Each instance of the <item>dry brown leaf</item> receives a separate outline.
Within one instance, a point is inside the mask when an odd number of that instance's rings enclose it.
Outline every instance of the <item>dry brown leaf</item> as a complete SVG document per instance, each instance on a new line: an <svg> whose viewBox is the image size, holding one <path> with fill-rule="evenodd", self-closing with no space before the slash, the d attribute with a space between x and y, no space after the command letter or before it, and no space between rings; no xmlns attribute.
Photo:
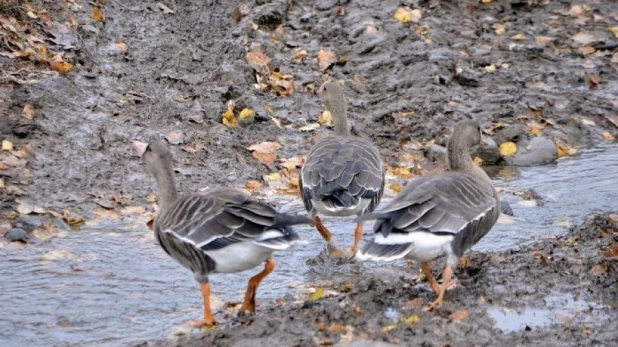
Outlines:
<svg viewBox="0 0 618 347"><path fill-rule="evenodd" d="M398 194L402 191L404 187L401 183L397 182L395 182L390 185L391 189L397 194Z"/></svg>
<svg viewBox="0 0 618 347"><path fill-rule="evenodd" d="M168 133L165 137L169 144L174 145L182 144L184 142L185 136L183 133L179 132L173 132L173 131Z"/></svg>
<svg viewBox="0 0 618 347"><path fill-rule="evenodd" d="M602 133L602 137L603 136L605 140L610 141L614 141L615 139L615 138L612 134L607 131L605 131Z"/></svg>
<svg viewBox="0 0 618 347"><path fill-rule="evenodd" d="M506 30L506 28L504 24L496 24L492 27L494 28L494 32L498 35L502 35L505 34Z"/></svg>
<svg viewBox="0 0 618 347"><path fill-rule="evenodd" d="M275 160L277 155L277 150L282 147L279 143L266 141L259 144L255 144L247 148L252 151L252 155L262 163L269 166L273 164Z"/></svg>
<svg viewBox="0 0 618 347"><path fill-rule="evenodd" d="M301 48L296 48L292 50L292 59L298 61L298 62L302 62L307 56L307 51Z"/></svg>
<svg viewBox="0 0 618 347"><path fill-rule="evenodd" d="M191 154L196 153L199 149L197 145L195 144L190 144L183 146L182 149L184 152L191 153Z"/></svg>
<svg viewBox="0 0 618 347"><path fill-rule="evenodd" d="M70 63L65 61L54 61L50 62L50 68L54 71L64 74L69 72L73 67L74 66Z"/></svg>
<svg viewBox="0 0 618 347"><path fill-rule="evenodd" d="M105 20L103 13L99 7L93 5L92 8L92 17L94 21L99 22L104 22Z"/></svg>
<svg viewBox="0 0 618 347"><path fill-rule="evenodd" d="M125 43L121 42L114 44L114 48L118 51L122 52L126 52L128 49L128 45Z"/></svg>
<svg viewBox="0 0 618 347"><path fill-rule="evenodd" d="M460 322L467 319L469 317L469 313L467 310L463 309L461 310L460 310L453 312L450 316L451 319L456 322Z"/></svg>
<svg viewBox="0 0 618 347"><path fill-rule="evenodd" d="M263 51L258 49L259 50L254 50L246 53L246 59L250 66L252 66L256 71L260 72L264 68L266 68L270 60L270 59Z"/></svg>
<svg viewBox="0 0 618 347"><path fill-rule="evenodd" d="M23 109L22 112L22 116L27 119L31 120L33 119L35 114L35 110L34 107L30 104L26 104Z"/></svg>
<svg viewBox="0 0 618 347"><path fill-rule="evenodd" d="M245 185L245 189L246 188L250 190L258 190L262 188L262 184L257 181L253 180L248 180Z"/></svg>
<svg viewBox="0 0 618 347"><path fill-rule="evenodd" d="M352 327L348 325L343 325L335 323L333 323L329 326L328 330L330 331L337 332L346 332Z"/></svg>
<svg viewBox="0 0 618 347"><path fill-rule="evenodd" d="M577 43L583 45L588 45L598 40L592 35L593 34L582 32L579 33L573 36L573 40Z"/></svg>
<svg viewBox="0 0 618 347"><path fill-rule="evenodd" d="M590 46L584 46L580 48L579 47L580 52L584 55L589 55L596 52L596 50L594 47Z"/></svg>
<svg viewBox="0 0 618 347"><path fill-rule="evenodd" d="M64 210L62 214L62 219L73 228L77 228L83 223L84 219L80 216L67 210Z"/></svg>
<svg viewBox="0 0 618 347"><path fill-rule="evenodd" d="M589 274L594 276L603 274L607 272L607 268L603 265L599 264L598 265L594 265L589 271Z"/></svg>
<svg viewBox="0 0 618 347"><path fill-rule="evenodd" d="M58 230L54 227L48 224L45 224L40 228L35 229L32 233L35 237L41 240L48 240L52 238L57 236L59 234Z"/></svg>
<svg viewBox="0 0 618 347"><path fill-rule="evenodd" d="M552 42L554 41L554 39L553 37L543 36L537 36L535 39L536 44L542 47L544 47L548 45Z"/></svg>
<svg viewBox="0 0 618 347"><path fill-rule="evenodd" d="M155 193L151 192L146 197L146 202L150 203L154 203L158 201L157 197Z"/></svg>
<svg viewBox="0 0 618 347"><path fill-rule="evenodd" d="M318 67L323 71L327 70L329 67L338 61L337 55L332 51L324 49L322 49L318 52L317 59Z"/></svg>
<svg viewBox="0 0 618 347"><path fill-rule="evenodd" d="M293 158L284 159L280 160L282 161L281 166L285 168L289 171L293 171L297 168L301 168L304 163L305 159L304 157L291 157Z"/></svg>

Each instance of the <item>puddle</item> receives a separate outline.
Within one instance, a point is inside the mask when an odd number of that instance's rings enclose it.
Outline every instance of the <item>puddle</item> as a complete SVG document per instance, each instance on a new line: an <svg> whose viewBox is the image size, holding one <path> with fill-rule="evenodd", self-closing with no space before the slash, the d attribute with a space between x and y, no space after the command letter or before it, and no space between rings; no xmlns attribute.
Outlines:
<svg viewBox="0 0 618 347"><path fill-rule="evenodd" d="M49 242L30 246L23 250L0 250L0 276L2 280L0 307L0 340L4 346L44 345L125 344L170 337L178 326L201 315L201 296L192 274L175 263L157 246L149 231L126 229L115 230L85 229L77 232L67 232ZM567 219L574 224L591 211L616 208L614 196L618 196L618 185L608 182L618 182L618 146L583 152L579 158L561 160L556 165L518 169L515 175L496 176L496 185L524 189L533 188L547 200L544 206L527 207L511 202L516 217L514 223L497 225L476 249L505 249L530 240L535 236L564 232L564 228L556 226L556 221ZM314 229L306 226L295 228L310 244L291 251L275 253L276 270L261 283L257 298L259 305L296 290L294 285L316 279L315 269L306 264L306 260L316 257L324 248L323 241ZM506 313L498 307L489 311L502 330L519 329L521 325L535 326L554 322L556 316L564 313L531 308L517 313ZM249 276L261 270L257 268L240 274L211 276L212 293L225 301L241 301ZM353 218L341 219L326 218L325 222L340 246L350 247L353 237ZM280 203L282 211L303 211L303 206L299 200ZM571 303L582 303L571 298L559 298L569 315ZM381 266L368 264L359 269L360 274L368 267ZM509 202L519 199L508 197Z"/></svg>
<svg viewBox="0 0 618 347"><path fill-rule="evenodd" d="M601 319L605 320L609 317L603 307L597 306L596 307L580 298L575 298L571 293L551 296L547 297L538 303L542 308L529 307L522 309L514 310L503 307L492 307L487 310L488 315L495 321L495 327L507 333L527 329L533 329L555 324L565 324L573 321L577 321L583 323Z"/></svg>

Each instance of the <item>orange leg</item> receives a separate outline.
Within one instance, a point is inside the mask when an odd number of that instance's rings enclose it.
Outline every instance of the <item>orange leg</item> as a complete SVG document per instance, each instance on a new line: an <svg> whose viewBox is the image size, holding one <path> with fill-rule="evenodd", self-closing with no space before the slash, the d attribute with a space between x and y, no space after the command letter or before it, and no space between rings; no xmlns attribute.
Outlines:
<svg viewBox="0 0 618 347"><path fill-rule="evenodd" d="M432 273L431 268L431 263L432 262L428 261L421 264L421 268L430 286L435 293L439 294L440 290L440 287L436 281Z"/></svg>
<svg viewBox="0 0 618 347"><path fill-rule="evenodd" d="M210 303L210 287L209 283L200 283L200 286L203 298L204 312L204 316L203 320L200 320L189 323L192 327L196 327L211 326L216 324L216 322L213 315L212 315Z"/></svg>
<svg viewBox="0 0 618 347"><path fill-rule="evenodd" d="M248 283L247 289L244 298L243 303L240 309L239 314L243 314L247 311L251 312L251 313L255 312L255 296L259 285L262 280L266 277L274 270L275 266L275 262L272 258L268 258L265 263L264 270L251 278Z"/></svg>
<svg viewBox="0 0 618 347"><path fill-rule="evenodd" d="M443 281L439 289L438 297L428 308L428 310L431 310L435 308L440 308L442 305L445 292L449 285L450 280L453 272L452 268L448 265L447 265L444 270L442 275Z"/></svg>
<svg viewBox="0 0 618 347"><path fill-rule="evenodd" d="M356 229L355 227L354 241L353 245L351 249L352 255L355 255L358 250L358 246L360 242L362 235L363 228L363 224L362 223L358 223Z"/></svg>
<svg viewBox="0 0 618 347"><path fill-rule="evenodd" d="M313 217L313 218L316 229L317 229L322 237L328 242L330 242L332 238L332 234L323 224L321 220L318 216Z"/></svg>

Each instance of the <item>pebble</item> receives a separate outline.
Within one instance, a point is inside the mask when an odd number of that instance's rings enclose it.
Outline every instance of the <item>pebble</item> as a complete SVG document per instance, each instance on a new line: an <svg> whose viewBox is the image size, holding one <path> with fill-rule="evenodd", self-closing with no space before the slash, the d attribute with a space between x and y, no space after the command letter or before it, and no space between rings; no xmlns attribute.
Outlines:
<svg viewBox="0 0 618 347"><path fill-rule="evenodd" d="M31 231L40 227L42 227L43 223L39 218L31 215L22 215L17 218L16 225L20 228L22 228L28 231Z"/></svg>
<svg viewBox="0 0 618 347"><path fill-rule="evenodd" d="M5 238L10 242L20 241L26 243L29 238L29 237L28 233L24 230L20 228L13 228L9 230L5 233Z"/></svg>
<svg viewBox="0 0 618 347"><path fill-rule="evenodd" d="M514 214L512 209L509 203L505 201L501 201L501 213L506 215L513 216Z"/></svg>
<svg viewBox="0 0 618 347"><path fill-rule="evenodd" d="M558 158L556 147L553 141L545 137L541 136L542 137L535 137L530 140L523 140L518 143L518 148L516 154L510 157L504 157L508 164L519 166L525 166L546 164L554 161Z"/></svg>

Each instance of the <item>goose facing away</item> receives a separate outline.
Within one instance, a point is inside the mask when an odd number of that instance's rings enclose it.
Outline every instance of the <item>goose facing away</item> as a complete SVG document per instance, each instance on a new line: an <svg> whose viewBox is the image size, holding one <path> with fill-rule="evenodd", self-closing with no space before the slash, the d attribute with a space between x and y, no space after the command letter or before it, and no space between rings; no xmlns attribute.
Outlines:
<svg viewBox="0 0 618 347"><path fill-rule="evenodd" d="M329 216L359 216L372 211L378 206L384 190L384 171L381 158L378 149L370 142L364 139L351 136L349 130L347 120L346 102L343 90L337 82L329 82L324 86L323 99L326 107L334 117L334 136L326 137L315 144L310 150L303 165L299 179L300 192L305 207L313 219L315 227L326 241L330 242L332 237L331 233L323 224L317 213ZM352 247L352 254L356 253L362 233L363 222L358 222L355 231L354 243Z"/></svg>
<svg viewBox="0 0 618 347"><path fill-rule="evenodd" d="M376 220L374 227L374 239L364 246L357 254L357 258L364 260L381 260L388 261L403 258L412 259L421 262L421 267L431 287L438 295L437 299L431 304L429 308L440 307L452 273L463 253L470 248L486 235L496 222L500 213L500 201L498 195L486 173L472 161L469 152L471 147L481 144L481 134L478 122L470 120L457 123L447 146L447 171L441 174L422 176L411 181L399 195L382 210L362 216L359 220ZM443 255L447 256L446 266L442 274L443 283L438 285L431 272L430 261Z"/></svg>
<svg viewBox="0 0 618 347"><path fill-rule="evenodd" d="M202 193L193 194L178 198L174 179L172 155L166 145L160 142L143 143L135 140L132 145L146 165L147 169L157 182L160 195L160 212L155 221L154 230L156 239L165 252L180 264L193 272L203 294L204 313L203 320L192 322L193 326L213 325L216 323L210 308L210 287L207 275L214 273L230 273L248 270L265 262L264 270L251 278L248 283L240 313L255 311L255 295L260 282L274 270L275 263L271 256L274 251L287 249L301 242L298 236L290 226L297 224L309 224L313 221L307 217L282 214L267 204L260 202L237 190L226 188L215 189Z"/></svg>

